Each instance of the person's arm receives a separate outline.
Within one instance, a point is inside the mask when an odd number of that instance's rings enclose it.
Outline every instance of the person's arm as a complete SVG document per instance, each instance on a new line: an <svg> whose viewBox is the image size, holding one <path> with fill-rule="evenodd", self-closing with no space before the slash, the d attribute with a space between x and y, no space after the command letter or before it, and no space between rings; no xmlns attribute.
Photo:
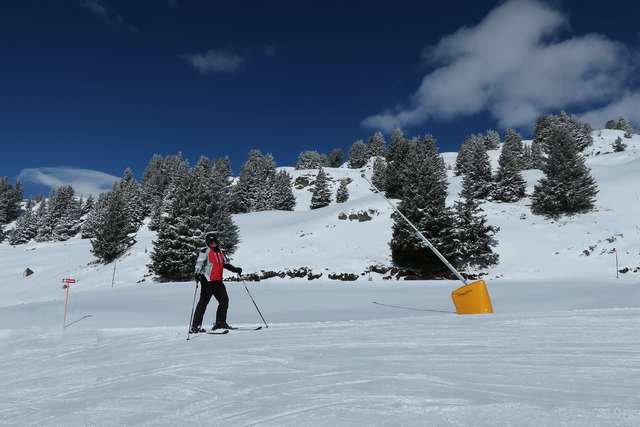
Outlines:
<svg viewBox="0 0 640 427"><path fill-rule="evenodd" d="M224 267L224 268L230 271L240 275L242 274L242 268L238 267L236 267L226 261L226 257L225 256Z"/></svg>
<svg viewBox="0 0 640 427"><path fill-rule="evenodd" d="M195 276L197 277L202 274L206 260L206 249L204 250L199 252L197 260L195 266Z"/></svg>

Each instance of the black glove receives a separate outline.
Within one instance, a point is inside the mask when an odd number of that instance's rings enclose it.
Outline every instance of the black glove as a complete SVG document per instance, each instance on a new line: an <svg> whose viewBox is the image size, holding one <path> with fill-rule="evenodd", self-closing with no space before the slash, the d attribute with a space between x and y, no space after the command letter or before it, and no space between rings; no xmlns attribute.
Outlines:
<svg viewBox="0 0 640 427"><path fill-rule="evenodd" d="M242 268L238 267L236 268L236 272L238 275L242 275L242 270L243 272Z"/></svg>

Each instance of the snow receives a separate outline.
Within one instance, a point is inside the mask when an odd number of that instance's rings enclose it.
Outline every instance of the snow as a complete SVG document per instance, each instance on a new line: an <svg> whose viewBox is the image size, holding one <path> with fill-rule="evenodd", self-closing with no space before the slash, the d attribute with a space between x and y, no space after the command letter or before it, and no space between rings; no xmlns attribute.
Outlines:
<svg viewBox="0 0 640 427"><path fill-rule="evenodd" d="M617 249L622 267L640 267L640 227L636 219L640 208L640 135L626 140L628 151L612 154L610 144L622 131L595 131L587 162L600 188L595 212L553 221L530 214L528 198L515 204L484 203L489 222L498 226L500 264L486 272L496 314L484 316L455 316L449 293L460 284L449 281L385 281L375 274L352 282L327 281L327 272L363 272L371 264L389 264L390 206L372 191L357 169L327 168L334 194L340 178L351 178L349 202L309 211L311 193L306 189L294 190L299 203L294 212L262 212L235 216L242 238L233 262L248 271L277 270L306 266L325 274L319 281L274 279L248 285L271 327L257 332L237 331L224 336L197 336L187 343L185 334L194 292L193 283L154 283L147 270L154 233L143 227L137 237L137 244L118 262L112 289L113 265L93 265L89 242L76 238L63 242L0 247L0 425L463 425L496 426L505 425L640 426L640 273L615 274L613 247ZM231 324L250 325L261 323L241 284L229 283ZM80 281L71 287L71 326L62 330L63 293L61 279L70 275ZM368 222L338 220L338 213L372 209L380 212ZM450 175L449 204L460 190L460 178ZM525 171L529 194L542 172ZM285 168L295 177L318 173ZM36 272L29 278L21 277L27 266ZM447 163L455 162L455 154L444 153ZM204 317L211 323L215 302ZM362 170L371 176L371 163ZM493 163L500 152L492 151Z"/></svg>

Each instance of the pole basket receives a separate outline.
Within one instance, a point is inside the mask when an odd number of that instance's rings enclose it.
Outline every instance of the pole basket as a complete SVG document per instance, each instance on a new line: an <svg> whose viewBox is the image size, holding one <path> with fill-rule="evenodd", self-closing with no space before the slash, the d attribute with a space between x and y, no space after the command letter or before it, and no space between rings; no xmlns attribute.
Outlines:
<svg viewBox="0 0 640 427"><path fill-rule="evenodd" d="M453 302L456 308L456 313L460 315L469 314L493 314L493 309L490 296L486 284L483 280L477 280L453 291L452 296Z"/></svg>

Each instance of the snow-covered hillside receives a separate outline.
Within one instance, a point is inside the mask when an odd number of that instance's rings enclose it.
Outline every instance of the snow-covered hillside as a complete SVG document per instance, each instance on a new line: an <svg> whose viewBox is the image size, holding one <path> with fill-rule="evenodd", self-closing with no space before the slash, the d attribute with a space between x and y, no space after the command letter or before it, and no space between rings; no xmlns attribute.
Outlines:
<svg viewBox="0 0 640 427"><path fill-rule="evenodd" d="M349 202L311 211L308 187L294 190L299 204L294 212L265 212L235 215L242 240L233 261L247 272L308 267L324 276L318 280L270 280L248 284L271 328L257 332L233 332L224 337L198 336L186 343L185 333L194 291L193 283L155 283L147 270L154 235L145 225L137 235L137 244L115 265L94 265L88 240L72 239L66 242L0 246L0 425L399 425L605 425L640 426L640 339L640 272L632 272L640 263L640 136L634 134L625 152L613 153L610 144L622 131L596 131L587 162L600 187L595 212L554 221L530 214L529 199L510 204L486 202L483 206L491 224L498 225L500 264L489 270L487 278L496 314L489 316L455 316L449 294L460 284L452 281L384 281L376 273L352 283L328 280L328 273L363 272L371 265L390 263L391 208L371 190L359 171L345 168L325 169L333 180L334 195L340 178L351 178ZM231 324L253 324L260 321L241 284L229 283ZM71 288L71 326L62 332L63 294L61 279L70 275L80 281ZM339 219L340 213L372 212L370 221ZM455 200L462 181L450 173L449 204ZM632 270L616 279L614 247L618 250L621 266ZM529 194L542 172L525 171ZM316 171L298 171L287 168L294 178L314 178ZM454 164L456 153L444 153L447 163ZM29 266L36 274L24 279L22 272ZM495 166L499 151L489 152ZM212 306L204 318L211 322Z"/></svg>

